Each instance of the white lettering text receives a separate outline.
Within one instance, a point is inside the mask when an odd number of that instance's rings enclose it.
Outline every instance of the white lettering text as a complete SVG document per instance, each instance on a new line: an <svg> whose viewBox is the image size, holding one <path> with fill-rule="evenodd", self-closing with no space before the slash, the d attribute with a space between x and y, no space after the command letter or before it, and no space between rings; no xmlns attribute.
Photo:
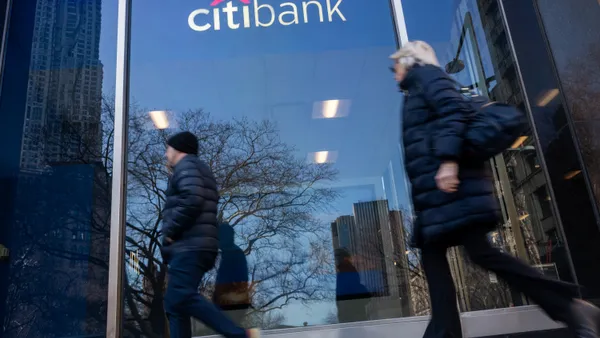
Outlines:
<svg viewBox="0 0 600 338"><path fill-rule="evenodd" d="M256 27L268 27L272 25L275 21L275 11L273 7L267 4L261 5L258 4L258 0L254 0L255 12L255 21ZM268 23L264 23L260 21L260 11L266 9L270 12L270 19Z"/></svg>
<svg viewBox="0 0 600 338"><path fill-rule="evenodd" d="M235 31L241 27L245 28L258 27L269 27L276 23L284 26L297 25L301 23L300 18L302 14L302 23L308 23L312 20L314 23L317 13L319 22L332 22L335 20L347 21L342 9L344 0L306 0L300 1L288 0L279 4L278 6L258 2L263 0L252 0L252 3L247 4L240 7L235 5L239 2L228 0L224 6L217 6L210 9L201 8L193 11L188 17L188 24L191 29L195 31L202 32L212 30L221 31L221 15L224 14L223 20L227 20L227 27ZM211 10L212 12L212 23L211 20Z"/></svg>
<svg viewBox="0 0 600 338"><path fill-rule="evenodd" d="M238 29L240 25L240 24L235 23L234 20L233 13L237 12L238 8L233 6L232 1L228 2L226 7L222 11L227 14L228 27L231 29Z"/></svg>
<svg viewBox="0 0 600 338"><path fill-rule="evenodd" d="M299 23L298 13L298 9L296 5L295 4L290 2L285 2L287 3L281 3L280 6L282 8L285 6L291 7L291 9L287 11L283 11L279 16L279 22L283 25L285 26ZM293 19L290 21L285 21L283 17L291 15Z"/></svg>
<svg viewBox="0 0 600 338"><path fill-rule="evenodd" d="M336 13L337 13L339 17L342 21L346 21L346 19L342 12L339 9L339 7L343 0L337 0L337 2L333 8L331 6L331 1L329 0L325 0L327 1L328 15L330 23L332 20L333 22L333 14Z"/></svg>
<svg viewBox="0 0 600 338"><path fill-rule="evenodd" d="M308 24L308 9L309 5L313 5L317 6L320 20L320 23L324 21L322 5L317 1L312 0L314 1L311 1L303 2L304 22Z"/></svg>
<svg viewBox="0 0 600 338"><path fill-rule="evenodd" d="M206 9L199 9L194 11L189 15L188 20L188 24L190 28L196 31L202 32L207 30L211 28L211 25L207 23L207 24L200 26L196 24L195 20L198 15L202 14L206 15L210 14L210 11Z"/></svg>

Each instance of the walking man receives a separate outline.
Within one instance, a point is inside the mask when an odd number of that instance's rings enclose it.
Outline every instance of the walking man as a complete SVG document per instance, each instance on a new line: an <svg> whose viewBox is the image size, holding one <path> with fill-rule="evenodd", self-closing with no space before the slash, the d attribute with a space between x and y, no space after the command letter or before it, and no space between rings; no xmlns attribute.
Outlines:
<svg viewBox="0 0 600 338"><path fill-rule="evenodd" d="M191 317L196 318L218 333L228 338L258 338L260 335L257 329L246 330L238 326L209 301L199 294L198 287L205 273L214 268L219 248L217 215L219 196L216 181L209 166L198 158L198 140L195 135L189 132L181 132L168 139L166 155L168 164L172 171L166 194L166 200L163 212L162 243L162 257L168 265L168 283L165 295L165 306L172 338L191 338Z"/></svg>

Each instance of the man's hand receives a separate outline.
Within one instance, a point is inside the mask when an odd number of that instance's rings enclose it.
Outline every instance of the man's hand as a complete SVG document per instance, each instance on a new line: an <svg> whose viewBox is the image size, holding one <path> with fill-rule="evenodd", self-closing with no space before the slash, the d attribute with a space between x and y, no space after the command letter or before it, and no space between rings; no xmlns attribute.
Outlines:
<svg viewBox="0 0 600 338"><path fill-rule="evenodd" d="M441 164L441 165L435 177L436 182L438 189L444 192L449 193L457 192L459 184L458 173L459 167L456 162L445 162Z"/></svg>

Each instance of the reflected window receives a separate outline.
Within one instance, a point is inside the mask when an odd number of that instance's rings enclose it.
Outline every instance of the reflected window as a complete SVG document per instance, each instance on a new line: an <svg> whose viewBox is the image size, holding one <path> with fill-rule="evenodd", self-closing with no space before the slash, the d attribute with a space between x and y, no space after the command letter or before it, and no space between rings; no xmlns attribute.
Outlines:
<svg viewBox="0 0 600 338"><path fill-rule="evenodd" d="M509 36L505 28L502 11L497 0L466 0L441 3L434 0L414 2L403 2L409 40L424 40L433 46L443 68L466 89L494 100L511 104L524 111L526 102L519 80L516 64L509 45ZM566 254L565 247L552 246L549 255L546 250L547 233L558 228L557 220L550 205L551 201L538 198L546 188L546 178L538 160L538 151L532 129L528 129L511 148L491 160L491 167L496 180L496 188L502 209L502 218L498 225L498 231L493 238L495 243L511 254L521 257L536 265L555 262L561 271L569 271L568 262L563 258ZM449 258L458 292L460 310L467 311L522 305L526 303L519 294L502 283L467 263L465 255L459 250L454 250ZM569 272L560 275L570 280ZM425 20L429 25L422 25Z"/></svg>
<svg viewBox="0 0 600 338"><path fill-rule="evenodd" d="M540 217L542 220L549 217L552 217L551 199L548 193L546 186L542 186L534 191L533 196L534 194L540 213Z"/></svg>

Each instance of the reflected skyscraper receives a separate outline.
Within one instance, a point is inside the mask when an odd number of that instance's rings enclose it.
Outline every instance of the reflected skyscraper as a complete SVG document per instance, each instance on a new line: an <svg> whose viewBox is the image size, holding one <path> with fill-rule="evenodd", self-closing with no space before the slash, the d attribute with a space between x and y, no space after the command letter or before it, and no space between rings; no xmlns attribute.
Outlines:
<svg viewBox="0 0 600 338"><path fill-rule="evenodd" d="M336 249L340 248L344 248L351 252L356 252L355 242L356 242L354 230L355 228L355 222L353 216L340 216L331 224L333 237L333 248Z"/></svg>
<svg viewBox="0 0 600 338"><path fill-rule="evenodd" d="M36 6L26 106L21 156L21 168L28 170L42 170L48 163L65 162L88 162L96 160L100 148L101 130L100 118L103 71L99 56L102 0L38 0Z"/></svg>
<svg viewBox="0 0 600 338"><path fill-rule="evenodd" d="M370 303L368 312L374 319L403 316L409 316L412 311L410 306L409 267L406 253L407 249L405 232L401 211L389 211L388 200L376 200L378 201L360 202L353 205L353 216L340 216L331 224L333 245L334 249L346 249L354 259L354 263L360 277L361 282L374 297Z"/></svg>
<svg viewBox="0 0 600 338"><path fill-rule="evenodd" d="M11 150L19 149L18 156L11 165L14 187L9 193L13 203L6 228L11 254L7 285L6 308L2 315L4 323L2 337L23 336L19 323L27 323L27 336L67 336L99 334L105 331L108 276L108 258L111 178L106 157L102 162L101 153L102 143L101 106L103 70L99 58L102 0L38 0L14 5L13 12L22 14L17 25L25 32L30 32L29 41L22 39L19 43L28 43L27 47L9 45L7 60L14 60L14 54L19 54L18 71L5 75L4 84L14 85L19 91L6 98L2 109L20 118L22 122L14 121L15 138L10 141ZM19 86L24 77L27 85ZM20 147L16 148L17 134Z"/></svg>

